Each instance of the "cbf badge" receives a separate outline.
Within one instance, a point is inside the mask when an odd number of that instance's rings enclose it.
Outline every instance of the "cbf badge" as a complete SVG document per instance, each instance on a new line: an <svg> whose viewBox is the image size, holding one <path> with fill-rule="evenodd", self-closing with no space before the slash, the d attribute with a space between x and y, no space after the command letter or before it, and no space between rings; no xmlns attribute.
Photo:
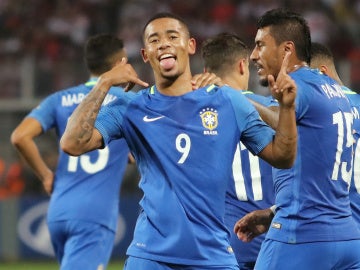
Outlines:
<svg viewBox="0 0 360 270"><path fill-rule="evenodd" d="M218 114L216 110L212 108L205 108L207 109L203 109L200 113L200 115L202 122L203 127L207 130L204 130L204 135L217 135L217 131L215 130L218 125Z"/></svg>

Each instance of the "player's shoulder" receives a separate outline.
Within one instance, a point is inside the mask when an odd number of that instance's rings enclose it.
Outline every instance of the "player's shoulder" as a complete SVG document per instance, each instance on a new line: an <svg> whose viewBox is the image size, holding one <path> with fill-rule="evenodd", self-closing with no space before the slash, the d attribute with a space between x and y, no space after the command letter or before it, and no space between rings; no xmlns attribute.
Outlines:
<svg viewBox="0 0 360 270"><path fill-rule="evenodd" d="M351 100L353 100L353 101L358 103L359 106L360 104L360 94L343 85L341 87L346 96Z"/></svg>

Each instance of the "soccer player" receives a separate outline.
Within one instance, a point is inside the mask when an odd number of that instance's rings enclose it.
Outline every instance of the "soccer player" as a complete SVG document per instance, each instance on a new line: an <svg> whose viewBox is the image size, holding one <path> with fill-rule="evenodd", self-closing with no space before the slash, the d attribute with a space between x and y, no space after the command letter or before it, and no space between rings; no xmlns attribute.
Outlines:
<svg viewBox="0 0 360 270"><path fill-rule="evenodd" d="M336 69L333 55L329 48L321 44L313 42L311 46L311 67L319 69L322 73L334 79L340 84L343 91L348 98L350 102L352 108L353 120L353 135L355 140L354 144L353 169L353 173L351 181L349 193L350 201L352 212L354 218L357 222L360 228L360 145L359 141L360 133L360 95L346 87L341 80L338 74Z"/></svg>
<svg viewBox="0 0 360 270"><path fill-rule="evenodd" d="M61 148L74 156L94 149L103 147L113 140L125 138L136 160L141 176L139 185L145 195L140 202L141 209L134 232L133 240L127 251L128 256L125 269L190 269L194 270L207 269L233 270L238 268L236 260L228 241L229 233L224 223L225 194L228 183L232 176L232 163L237 143L241 140L252 153L258 155L276 167L289 168L293 164L296 147L296 128L294 106L297 87L286 73L288 55L284 60L281 75L270 84L274 95L279 101L280 119L276 133L260 120L258 113L244 95L227 86L219 87L212 85L192 91L190 63L190 55L195 54L196 44L183 20L172 14L162 13L156 15L146 23L143 33L144 47L141 51L143 60L150 63L155 77L155 85L136 93L130 92L124 94L122 100L116 100L100 111L100 105L111 86L127 82L145 84L132 72L125 73L122 69L131 69L126 61L102 75L93 89L77 108L71 117L61 140Z"/></svg>
<svg viewBox="0 0 360 270"><path fill-rule="evenodd" d="M262 242L265 238L264 233L249 243L245 243L239 240L233 230L236 221L241 217L254 210L268 208L275 204L275 199L272 178L272 168L268 163L254 155L240 142L237 145L233 163L233 178L229 184L226 194L225 217L225 223L230 233L230 243L236 257L238 263L241 270L250 269L254 269L255 262ZM249 78L249 60L250 50L241 40L238 36L228 33L222 33L205 40L202 45L201 53L206 71L214 73L222 79L222 82L237 90L241 91L247 97L256 101L265 106L274 106L272 100L268 97L257 95L250 91L247 91Z"/></svg>
<svg viewBox="0 0 360 270"><path fill-rule="evenodd" d="M114 140L101 150L95 150L77 157L71 156L59 149L58 165L54 174L43 159L35 142L35 138L51 129L55 129L58 136L62 135L70 115L97 82L99 75L110 69L121 61L126 55L123 45L123 41L112 35L102 34L91 37L87 42L85 49L85 61L91 76L87 82L52 94L43 100L40 105L30 112L12 133L11 141L41 181L45 190L51 196L47 216L47 222L56 257L62 269L105 269L110 258L114 242L119 210L119 200L120 188L124 172L127 166L129 149L124 139ZM112 86L102 103L104 106L118 98L123 89Z"/></svg>
<svg viewBox="0 0 360 270"><path fill-rule="evenodd" d="M253 212L238 221L234 229L240 239L248 241L270 226L258 256L255 269L360 269L360 230L351 215L348 189L352 172L352 150L353 144L351 107L340 86L332 79L321 74L316 70L309 68L311 43L309 27L303 17L295 13L280 9L267 11L259 20L254 49L250 57L257 66L261 84L267 86L269 76L277 77L284 55L291 51L288 69L289 75L295 80L298 90L295 107L298 132L298 148L294 166L286 170L273 169L275 192L276 212L275 217L270 209Z"/></svg>

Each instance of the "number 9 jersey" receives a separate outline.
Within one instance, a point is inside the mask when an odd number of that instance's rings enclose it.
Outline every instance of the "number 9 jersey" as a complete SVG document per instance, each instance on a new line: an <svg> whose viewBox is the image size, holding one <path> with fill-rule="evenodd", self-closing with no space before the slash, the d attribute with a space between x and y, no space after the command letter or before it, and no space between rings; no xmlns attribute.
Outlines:
<svg viewBox="0 0 360 270"><path fill-rule="evenodd" d="M275 132L260 120L259 115L253 106L242 93L226 86L220 88L213 85L179 96L164 96L153 87L137 93L125 93L122 102L114 102L102 110L98 116L95 126L101 133L106 144L124 136L136 160L141 176L140 187L145 194L140 202L142 209L137 221L133 240L126 253L131 256L176 264L189 265L216 266L237 265L236 260L229 242L229 232L224 224L225 206L225 195L229 180L232 179L232 164L237 144L240 140L253 154L257 154L272 141Z"/></svg>

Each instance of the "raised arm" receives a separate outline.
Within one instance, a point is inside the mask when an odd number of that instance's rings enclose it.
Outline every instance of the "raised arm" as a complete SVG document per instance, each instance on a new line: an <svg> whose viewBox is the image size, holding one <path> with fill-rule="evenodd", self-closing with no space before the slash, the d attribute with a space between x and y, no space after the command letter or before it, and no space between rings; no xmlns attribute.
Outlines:
<svg viewBox="0 0 360 270"><path fill-rule="evenodd" d="M66 129L60 141L60 144L63 151L71 155L77 156L89 151L103 147L103 142L101 134L94 127L95 122L100 109L105 97L112 86L127 84L124 90L128 90L129 86L136 84L147 87L147 83L139 79L137 74L130 64L129 65L124 57L120 64L116 65L114 68L100 76L98 82L86 97L75 110L69 119Z"/></svg>
<svg viewBox="0 0 360 270"><path fill-rule="evenodd" d="M297 88L295 83L287 73L287 69L291 52L287 52L284 58L281 69L277 77L276 82L272 74L268 77L271 92L274 97L279 101L279 117L274 140L259 153L259 156L268 162L273 166L279 168L288 168L292 166L295 160L297 147L297 132L295 112L295 100Z"/></svg>

